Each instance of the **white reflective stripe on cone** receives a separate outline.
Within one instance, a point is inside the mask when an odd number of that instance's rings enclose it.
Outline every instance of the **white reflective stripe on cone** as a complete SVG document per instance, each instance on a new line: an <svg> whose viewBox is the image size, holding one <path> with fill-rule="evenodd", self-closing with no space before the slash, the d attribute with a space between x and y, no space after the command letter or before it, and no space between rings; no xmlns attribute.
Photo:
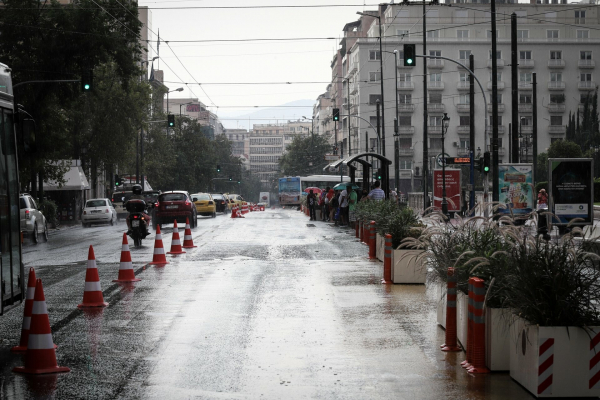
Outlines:
<svg viewBox="0 0 600 400"><path fill-rule="evenodd" d="M185 229L190 229L190 225L188 224L186 224Z"/></svg>
<svg viewBox="0 0 600 400"><path fill-rule="evenodd" d="M132 262L121 262L119 270L128 270L133 269L132 266Z"/></svg>
<svg viewBox="0 0 600 400"><path fill-rule="evenodd" d="M190 235L185 235L184 237L184 241L189 240L193 239L192 238L192 236Z"/></svg>
<svg viewBox="0 0 600 400"><path fill-rule="evenodd" d="M172 245L180 245L180 240L178 239L174 240L172 240Z"/></svg>
<svg viewBox="0 0 600 400"><path fill-rule="evenodd" d="M155 240L162 240L162 234L156 234L155 236Z"/></svg>
<svg viewBox="0 0 600 400"><path fill-rule="evenodd" d="M158 247L154 249L154 253L152 254L165 254L164 249L163 247L158 248Z"/></svg>
<svg viewBox="0 0 600 400"><path fill-rule="evenodd" d="M126 252L130 252L130 250L128 244L123 244L122 247L122 251Z"/></svg>
<svg viewBox="0 0 600 400"><path fill-rule="evenodd" d="M34 298L35 291L35 287L28 287L27 290L26 299L28 299L33 300Z"/></svg>
<svg viewBox="0 0 600 400"><path fill-rule="evenodd" d="M85 291L101 291L101 286L99 281L97 282L85 282Z"/></svg>
<svg viewBox="0 0 600 400"><path fill-rule="evenodd" d="M30 328L31 317L24 317L23 320L22 329L27 330L31 329Z"/></svg>
<svg viewBox="0 0 600 400"><path fill-rule="evenodd" d="M87 266L88 270L90 268L97 268L96 265L96 261L95 259L93 260L88 260L87 262Z"/></svg>
<svg viewBox="0 0 600 400"><path fill-rule="evenodd" d="M178 233L178 228L174 228L173 231L173 233Z"/></svg>
<svg viewBox="0 0 600 400"><path fill-rule="evenodd" d="M38 349L42 350L43 349L54 349L54 344L52 339L52 335L50 333L46 334L30 334L28 341L28 349L34 350Z"/></svg>
<svg viewBox="0 0 600 400"><path fill-rule="evenodd" d="M46 314L48 313L47 310L46 302L44 301L34 301L32 311L32 315L37 314Z"/></svg>

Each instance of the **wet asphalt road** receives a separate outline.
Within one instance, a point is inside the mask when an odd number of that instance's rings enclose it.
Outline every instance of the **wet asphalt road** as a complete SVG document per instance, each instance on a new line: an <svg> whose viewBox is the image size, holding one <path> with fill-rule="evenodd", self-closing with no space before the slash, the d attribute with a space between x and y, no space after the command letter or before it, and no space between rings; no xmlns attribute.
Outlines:
<svg viewBox="0 0 600 400"><path fill-rule="evenodd" d="M532 399L506 372L471 377L458 365L464 358L463 353L441 353L439 346L444 340L444 331L436 325L436 294L433 288L417 285L380 285L382 264L367 261L367 248L355 240L354 232L317 221L313 228L305 215L288 209L249 213L245 219L201 218L192 236L197 247L176 258L168 256L170 263L164 267L145 266L152 258L154 237L131 251L136 276L142 280L129 287L112 283L118 273L122 235L125 225L64 229L53 233L48 243L24 246L24 261L43 282L59 365L71 368L71 373L30 377L11 373L12 367L22 365L21 356L9 351L19 341L23 307L16 307L0 318L0 398L5 399L41 398L238 399L301 399L425 399L448 398L475 399ZM88 245L94 246L104 299L111 304L101 311L85 312L75 307L82 301ZM172 230L170 225L163 231L165 249L170 247Z"/></svg>

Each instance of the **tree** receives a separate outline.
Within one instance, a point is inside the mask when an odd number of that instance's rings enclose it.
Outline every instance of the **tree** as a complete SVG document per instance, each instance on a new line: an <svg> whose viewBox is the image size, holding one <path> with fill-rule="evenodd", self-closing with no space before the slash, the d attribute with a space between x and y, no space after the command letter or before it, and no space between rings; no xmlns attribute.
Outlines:
<svg viewBox="0 0 600 400"><path fill-rule="evenodd" d="M579 158L583 157L581 147L577 143L566 140L558 140L553 142L548 150L547 158Z"/></svg>
<svg viewBox="0 0 600 400"><path fill-rule="evenodd" d="M282 157L279 162L282 175L297 176L304 176L314 174L322 174L325 164L324 155L331 151L331 147L326 137L317 135L303 136L297 135L287 149L287 151Z"/></svg>
<svg viewBox="0 0 600 400"><path fill-rule="evenodd" d="M548 180L548 153L544 152L538 154L537 159L537 164L535 167L535 175L534 177L536 182L542 182Z"/></svg>

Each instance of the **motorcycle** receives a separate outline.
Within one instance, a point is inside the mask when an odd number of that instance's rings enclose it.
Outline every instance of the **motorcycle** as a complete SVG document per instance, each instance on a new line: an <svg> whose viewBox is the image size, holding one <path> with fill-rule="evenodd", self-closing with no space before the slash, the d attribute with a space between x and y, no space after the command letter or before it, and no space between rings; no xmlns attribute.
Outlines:
<svg viewBox="0 0 600 400"><path fill-rule="evenodd" d="M129 200L127 203L126 208L129 213L128 218L130 229L128 233L133 239L135 247L140 247L142 244L142 240L148 236L148 229L150 221L147 221L145 215L150 214L146 212L147 204L142 200ZM152 209L152 203L147 207Z"/></svg>

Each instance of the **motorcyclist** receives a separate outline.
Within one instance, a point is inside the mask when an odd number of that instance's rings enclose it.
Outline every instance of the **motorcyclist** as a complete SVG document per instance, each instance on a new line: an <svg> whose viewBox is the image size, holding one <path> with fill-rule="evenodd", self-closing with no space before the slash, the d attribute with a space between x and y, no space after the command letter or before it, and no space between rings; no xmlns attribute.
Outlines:
<svg viewBox="0 0 600 400"><path fill-rule="evenodd" d="M134 184L132 189L133 194L125 204L127 207L127 203L132 200L142 200L145 204L145 199L142 193L142 186L138 184ZM146 235L149 235L150 233L148 229L151 221L151 218L144 210L143 215L144 219L146 222ZM129 219L130 218L126 218L126 222L128 227L128 231L127 234L130 235L131 233L131 223Z"/></svg>

